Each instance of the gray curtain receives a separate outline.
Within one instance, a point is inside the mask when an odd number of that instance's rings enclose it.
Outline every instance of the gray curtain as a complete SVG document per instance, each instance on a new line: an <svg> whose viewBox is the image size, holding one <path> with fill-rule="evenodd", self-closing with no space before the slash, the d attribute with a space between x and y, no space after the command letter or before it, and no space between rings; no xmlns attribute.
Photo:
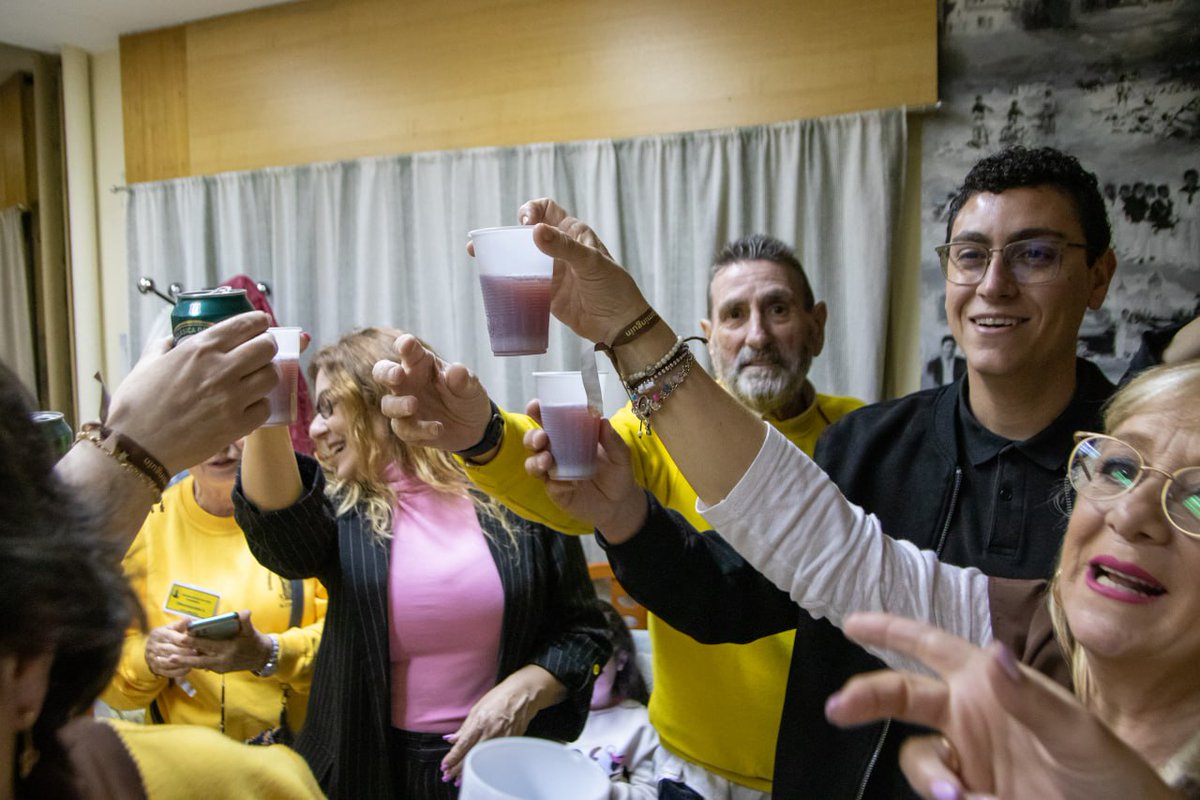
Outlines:
<svg viewBox="0 0 1200 800"><path fill-rule="evenodd" d="M163 287L177 280L189 289L212 286L239 272L269 283L280 323L304 326L319 345L358 325L389 324L419 333L446 357L474 368L501 406L520 410L533 393L532 370L576 368L580 342L555 321L545 356L500 359L490 354L475 269L465 250L468 229L516 223L516 210L527 199L550 196L593 227L680 334L699 333L698 320L706 314L707 267L721 244L744 235L764 231L796 245L818 297L831 306L826 347L811 374L820 391L877 400L882 394L892 245L897 229L903 187L906 130L903 110L888 110L822 119L616 141L593 141L416 154L219 175L132 186L128 206L132 352L139 352L149 334L165 331L162 302L135 293L132 282L146 274ZM609 379L605 407L616 408L622 399Z"/></svg>
<svg viewBox="0 0 1200 800"><path fill-rule="evenodd" d="M0 211L0 360L12 369L30 392L37 394L37 378L31 307L31 288L29 284L29 252L24 223L25 210L15 206Z"/></svg>

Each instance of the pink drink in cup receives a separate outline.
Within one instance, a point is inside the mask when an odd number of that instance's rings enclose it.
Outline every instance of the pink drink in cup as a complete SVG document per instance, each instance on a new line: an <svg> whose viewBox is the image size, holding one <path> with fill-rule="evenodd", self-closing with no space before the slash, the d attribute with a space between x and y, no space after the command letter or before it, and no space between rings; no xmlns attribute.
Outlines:
<svg viewBox="0 0 1200 800"><path fill-rule="evenodd" d="M546 353L548 346L549 311L551 296L551 278L539 276L505 276L480 274L480 280L491 347L494 355L503 356Z"/></svg>
<svg viewBox="0 0 1200 800"><path fill-rule="evenodd" d="M576 480L592 478L595 473L595 461L600 418L593 415L585 404L543 404L541 408L543 426L549 436L551 452L555 460L555 467L551 477L561 480Z"/></svg>
<svg viewBox="0 0 1200 800"><path fill-rule="evenodd" d="M533 241L532 226L510 226L472 230L470 234L478 266L491 348L495 355L504 356L546 353L548 346L549 313L553 259L539 251Z"/></svg>
<svg viewBox="0 0 1200 800"><path fill-rule="evenodd" d="M269 417L263 426L289 425L297 420L297 401L299 370L299 352L301 327L281 327L267 329L277 342L277 353L273 362L280 379L274 389L267 395L270 411Z"/></svg>
<svg viewBox="0 0 1200 800"><path fill-rule="evenodd" d="M540 404L543 427L550 439L550 450L556 463L550 477L559 480L579 480L591 478L595 473L595 460L599 434L600 416L589 408L580 373L576 372L535 372L536 389Z"/></svg>

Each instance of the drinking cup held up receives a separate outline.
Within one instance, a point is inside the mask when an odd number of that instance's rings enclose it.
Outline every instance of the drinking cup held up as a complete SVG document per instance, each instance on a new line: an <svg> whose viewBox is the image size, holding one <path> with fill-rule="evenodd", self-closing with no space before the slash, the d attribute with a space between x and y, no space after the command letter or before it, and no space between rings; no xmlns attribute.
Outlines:
<svg viewBox="0 0 1200 800"><path fill-rule="evenodd" d="M492 352L498 356L539 354L547 352L553 259L539 250L533 242L533 226L509 226L473 230L469 233L480 270L479 274Z"/></svg>
<svg viewBox="0 0 1200 800"><path fill-rule="evenodd" d="M270 415L264 425L269 426L288 425L296 421L297 414L299 365L301 333L302 329L298 327L272 327L267 330L276 341L277 351L273 363L280 379L277 385L267 396L270 407Z"/></svg>

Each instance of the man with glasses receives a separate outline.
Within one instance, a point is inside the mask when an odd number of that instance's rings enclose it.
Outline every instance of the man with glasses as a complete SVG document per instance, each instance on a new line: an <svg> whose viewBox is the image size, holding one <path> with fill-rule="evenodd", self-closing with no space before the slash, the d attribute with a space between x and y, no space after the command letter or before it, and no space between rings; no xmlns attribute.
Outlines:
<svg viewBox="0 0 1200 800"><path fill-rule="evenodd" d="M1075 431L1099 428L1101 407L1115 389L1094 364L1076 357L1076 342L1085 311L1101 307L1116 267L1105 204L1096 179L1074 157L1053 149L1014 147L982 159L969 172L949 207L946 244L936 248L945 277L945 307L949 328L967 361L966 374L952 384L866 407L828 429L814 456L850 500L879 517L886 532L935 552L944 561L1005 578L1043 578L1051 576L1065 527L1064 478ZM908 733L893 722L841 732L812 716L796 737L803 737L800 795L817 785L831 797L884 797L906 792L897 765L898 746ZM879 668L879 661L849 643L831 625L802 617L800 631L811 657L798 656L792 667L792 686L799 679L810 683L811 702L836 690L849 675ZM840 777L828 763L862 765ZM784 724L780 737L781 749L790 726Z"/></svg>

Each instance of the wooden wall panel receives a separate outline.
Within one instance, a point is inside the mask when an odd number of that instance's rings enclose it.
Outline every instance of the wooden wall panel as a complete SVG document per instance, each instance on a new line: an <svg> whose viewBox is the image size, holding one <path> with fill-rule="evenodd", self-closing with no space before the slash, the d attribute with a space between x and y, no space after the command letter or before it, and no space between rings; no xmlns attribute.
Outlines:
<svg viewBox="0 0 1200 800"><path fill-rule="evenodd" d="M191 174L188 116L187 30L185 25L146 33L120 37L123 118L125 122L125 157L127 178L131 181L152 181Z"/></svg>
<svg viewBox="0 0 1200 800"><path fill-rule="evenodd" d="M936 8L930 0L740 0L561 0L555 4L517 0L311 0L198 22L177 29L122 38L121 52L127 145L127 175L130 182L182 175L392 153L595 138L613 138L777 121L936 101ZM160 104L174 110L179 90L186 99L186 114L176 110L165 122L146 115ZM180 120L186 129L186 145L176 136ZM180 76L176 58L183 53L187 66ZM172 41L169 50L155 42L164 36ZM151 132L163 127L165 140Z"/></svg>
<svg viewBox="0 0 1200 800"><path fill-rule="evenodd" d="M36 205L37 195L36 153L34 139L34 129L32 75L18 71L0 85L0 209L20 204L31 208Z"/></svg>

